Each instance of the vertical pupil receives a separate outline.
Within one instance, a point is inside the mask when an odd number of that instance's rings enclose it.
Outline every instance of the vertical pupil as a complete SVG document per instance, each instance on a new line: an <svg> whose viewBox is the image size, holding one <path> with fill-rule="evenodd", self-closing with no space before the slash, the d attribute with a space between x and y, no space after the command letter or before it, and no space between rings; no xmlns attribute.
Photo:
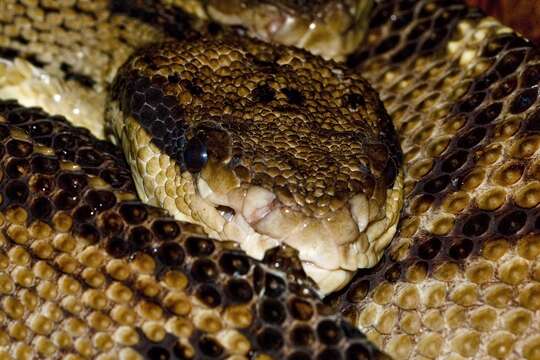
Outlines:
<svg viewBox="0 0 540 360"><path fill-rule="evenodd" d="M204 142L199 137L195 136L186 143L183 154L184 162L187 168L191 173L195 173L200 171L208 161L208 153L207 148Z"/></svg>

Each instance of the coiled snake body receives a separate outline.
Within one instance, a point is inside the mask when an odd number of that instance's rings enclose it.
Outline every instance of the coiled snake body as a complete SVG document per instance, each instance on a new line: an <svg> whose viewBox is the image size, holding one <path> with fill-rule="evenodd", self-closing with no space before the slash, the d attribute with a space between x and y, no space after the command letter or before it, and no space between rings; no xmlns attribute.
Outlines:
<svg viewBox="0 0 540 360"><path fill-rule="evenodd" d="M0 3L0 99L1 174L0 183L0 358L137 359L201 358L256 359L472 358L540 359L540 214L539 110L536 103L540 69L537 50L519 35L457 1L377 0L370 13L368 2L244 2L182 2L50 1L22 2L8 0ZM345 62L341 65L286 46L248 39L245 33L309 50ZM94 137L114 134L121 148ZM338 14L348 26L341 25L320 14ZM62 116L49 114L60 114L89 129L72 127ZM209 20L246 28L220 27Z"/></svg>

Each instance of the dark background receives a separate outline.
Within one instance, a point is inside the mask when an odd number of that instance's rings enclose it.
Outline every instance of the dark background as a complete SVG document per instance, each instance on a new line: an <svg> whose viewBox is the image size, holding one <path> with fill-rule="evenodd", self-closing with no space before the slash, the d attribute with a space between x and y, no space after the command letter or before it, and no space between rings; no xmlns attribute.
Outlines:
<svg viewBox="0 0 540 360"><path fill-rule="evenodd" d="M540 46L540 0L466 0L469 4L482 8L486 13L497 18L503 23L521 33L533 41Z"/></svg>

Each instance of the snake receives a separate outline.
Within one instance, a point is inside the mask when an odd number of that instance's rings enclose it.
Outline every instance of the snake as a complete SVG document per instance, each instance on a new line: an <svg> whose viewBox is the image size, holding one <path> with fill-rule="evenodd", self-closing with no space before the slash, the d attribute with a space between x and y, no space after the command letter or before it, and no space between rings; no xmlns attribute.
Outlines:
<svg viewBox="0 0 540 360"><path fill-rule="evenodd" d="M436 359L540 359L540 160L540 111L537 103L540 66L538 50L523 36L457 0L304 1L300 0L27 1L5 0L0 2L0 358L133 359Z"/></svg>

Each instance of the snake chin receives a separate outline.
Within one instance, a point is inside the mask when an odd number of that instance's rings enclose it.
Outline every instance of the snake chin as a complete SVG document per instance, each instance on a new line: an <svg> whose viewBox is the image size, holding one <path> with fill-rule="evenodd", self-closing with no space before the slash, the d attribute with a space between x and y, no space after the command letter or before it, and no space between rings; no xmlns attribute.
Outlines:
<svg viewBox="0 0 540 360"><path fill-rule="evenodd" d="M343 288L350 280L357 269L374 266L380 259L385 248L395 233L402 203L401 197L402 177L400 172L393 188L387 191L387 202L382 206L374 201L369 201L365 195L359 194L351 198L346 206L321 218L308 217L281 201L280 196L259 186L238 187L226 193L213 190L211 180L207 182L202 175L196 180L196 189L199 196L217 210L217 214L224 220L223 232L217 236L224 240L233 240L239 242L242 249L255 258L262 259L268 249L284 244L297 249L305 272L317 283L321 294L325 295Z"/></svg>

